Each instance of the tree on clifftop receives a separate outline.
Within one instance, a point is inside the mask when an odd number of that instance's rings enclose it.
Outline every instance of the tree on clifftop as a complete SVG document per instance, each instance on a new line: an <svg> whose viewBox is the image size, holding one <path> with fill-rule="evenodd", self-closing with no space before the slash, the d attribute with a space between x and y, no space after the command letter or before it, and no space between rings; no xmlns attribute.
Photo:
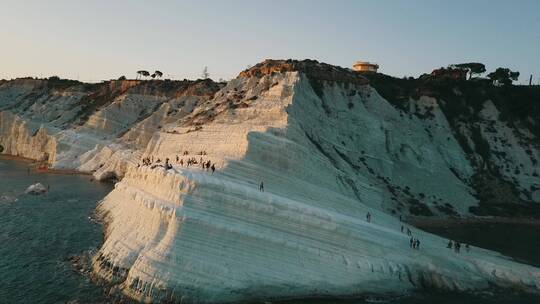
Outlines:
<svg viewBox="0 0 540 304"><path fill-rule="evenodd" d="M464 63L451 65L450 67L455 68L467 70L469 77L468 79L470 80L474 74L480 75L481 74L487 71L484 64L480 63L470 62L472 63Z"/></svg>
<svg viewBox="0 0 540 304"><path fill-rule="evenodd" d="M202 79L208 79L209 77L208 67L206 66L205 66L201 75Z"/></svg>
<svg viewBox="0 0 540 304"><path fill-rule="evenodd" d="M148 71L143 70L139 70L138 72L137 70L138 77L141 76L147 77L151 75L150 74Z"/></svg>
<svg viewBox="0 0 540 304"><path fill-rule="evenodd" d="M487 77L489 78L495 83L506 85L511 85L513 81L517 81L520 74L518 71L512 71L508 68L504 68L500 67L495 70L495 71L488 74Z"/></svg>
<svg viewBox="0 0 540 304"><path fill-rule="evenodd" d="M153 79L157 77L158 78L159 78L163 75L162 72L161 72L157 70L151 75L151 79L152 77Z"/></svg>

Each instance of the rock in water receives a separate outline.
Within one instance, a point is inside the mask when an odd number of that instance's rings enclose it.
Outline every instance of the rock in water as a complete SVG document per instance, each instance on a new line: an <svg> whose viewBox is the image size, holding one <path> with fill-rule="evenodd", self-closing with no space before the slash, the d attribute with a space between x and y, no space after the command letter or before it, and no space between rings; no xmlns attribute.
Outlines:
<svg viewBox="0 0 540 304"><path fill-rule="evenodd" d="M25 191L26 194L30 194L35 195L43 194L47 192L47 189L43 184L39 183L35 183L37 184L30 185Z"/></svg>
<svg viewBox="0 0 540 304"><path fill-rule="evenodd" d="M13 196L6 194L2 194L4 195L0 195L0 203L12 203L17 201L18 199L14 196Z"/></svg>

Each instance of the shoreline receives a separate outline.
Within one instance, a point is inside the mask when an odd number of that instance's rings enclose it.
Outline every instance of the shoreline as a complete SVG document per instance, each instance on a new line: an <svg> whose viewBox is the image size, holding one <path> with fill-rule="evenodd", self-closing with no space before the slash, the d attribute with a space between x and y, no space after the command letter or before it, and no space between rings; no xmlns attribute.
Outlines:
<svg viewBox="0 0 540 304"><path fill-rule="evenodd" d="M506 224L523 225L540 226L540 219L530 218L517 218L494 216L467 217L457 218L444 218L422 217L417 216L415 217L410 217L406 218L405 222L418 228L431 227L445 227L480 224Z"/></svg>
<svg viewBox="0 0 540 304"><path fill-rule="evenodd" d="M22 156L18 156L9 154L2 154L4 153L0 154L0 159L11 160L23 162L30 163L36 162L36 160L28 158Z"/></svg>
<svg viewBox="0 0 540 304"><path fill-rule="evenodd" d="M38 161L33 159L15 155L7 154L0 154L0 160L5 160L22 162L27 164L28 168L32 168L32 171L35 173L61 174L70 175L93 175L88 172L84 172L73 169L53 169L49 168L45 169L37 169Z"/></svg>

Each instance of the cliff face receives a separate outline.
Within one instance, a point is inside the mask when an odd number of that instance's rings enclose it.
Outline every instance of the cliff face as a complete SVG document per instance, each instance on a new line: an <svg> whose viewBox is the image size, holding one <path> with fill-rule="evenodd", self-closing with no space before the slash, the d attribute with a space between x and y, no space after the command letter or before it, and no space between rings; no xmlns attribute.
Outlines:
<svg viewBox="0 0 540 304"><path fill-rule="evenodd" d="M456 172L461 179L473 189L472 193L480 205L472 206L469 211L481 215L522 216L540 216L539 204L540 200L539 157L540 137L540 86L510 86L496 87L482 80L464 81L453 81L446 79L429 78L410 80L401 80L378 74L367 74L372 84L385 99L408 115L414 115L426 121L432 120L435 107L444 115L449 127L448 137L458 142L461 149L474 173L469 176ZM420 112L415 100L422 99L421 96L430 96L435 104Z"/></svg>
<svg viewBox="0 0 540 304"><path fill-rule="evenodd" d="M139 149L143 149L151 136L165 122L174 120L190 111L198 103L209 98L219 89L219 85L210 81L139 81L135 80L111 81L95 84L87 84L66 80L48 80L18 79L0 84L0 143L4 153L26 157L46 162L50 167L64 169L76 169L86 172L93 172L96 178L121 177L130 164L136 164L140 154Z"/></svg>
<svg viewBox="0 0 540 304"><path fill-rule="evenodd" d="M34 158L47 151L51 165L60 166L68 153L83 152L72 164L102 177L112 172L125 176L97 208L107 220L106 241L94 259L94 274L114 283L129 296L143 301L225 302L266 298L348 295L385 292L400 293L427 286L456 290L482 289L494 285L532 290L540 289L540 270L509 261L497 253L476 248L464 256L445 250L446 240L417 230L412 233L422 241L421 250L409 249L409 237L401 232L398 214L416 214L442 216L462 214L536 210L538 182L536 157L538 153L535 111L509 121L501 118L509 110L492 96L506 96L493 91L472 103L468 83L404 82L375 74L360 75L347 70L311 61L272 61L262 62L222 87L208 81L191 83L181 89L157 89L159 82L138 82L123 91L106 90L99 95L116 96L107 102L97 102L90 115L73 115L61 125L53 120L45 123L24 105L29 89L9 82L0 85L1 99L0 142L8 153L19 152ZM171 161L174 168L167 170L161 166L135 166L144 157ZM216 172L201 169L200 163L186 168L187 159L214 163ZM485 196L496 191L515 199L501 202ZM523 168L519 171L493 170L496 165ZM368 210L373 215L371 224L364 220ZM477 83L480 90L490 87Z"/></svg>

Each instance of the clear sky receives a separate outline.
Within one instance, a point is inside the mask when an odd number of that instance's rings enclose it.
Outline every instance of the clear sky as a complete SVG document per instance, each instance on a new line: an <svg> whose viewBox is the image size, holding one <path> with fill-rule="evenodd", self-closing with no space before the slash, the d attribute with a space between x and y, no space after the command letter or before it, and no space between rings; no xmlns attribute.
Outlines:
<svg viewBox="0 0 540 304"><path fill-rule="evenodd" d="M348 67L356 60L367 60L379 63L381 72L396 76L417 76L434 68L454 63L473 61L484 62L489 71L500 65L521 71L520 82L524 82L532 72L536 82L540 76L540 0L466 0L429 0L317 1L313 0L189 1L19 0L0 0L0 79L24 76L57 76L85 81L97 81L121 76L134 77L137 70L144 69L151 71L158 69L171 78L197 78L205 65L214 79L235 77L240 71L267 58L314 59L332 64Z"/></svg>

